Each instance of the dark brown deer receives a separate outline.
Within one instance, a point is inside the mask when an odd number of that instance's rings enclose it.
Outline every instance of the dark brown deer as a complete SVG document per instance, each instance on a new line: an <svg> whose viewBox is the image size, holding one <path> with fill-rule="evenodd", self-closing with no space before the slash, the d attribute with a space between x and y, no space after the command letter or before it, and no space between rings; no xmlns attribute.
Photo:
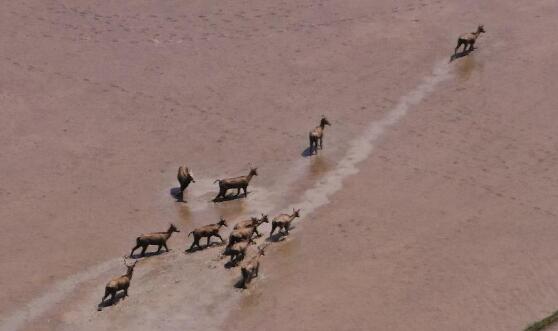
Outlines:
<svg viewBox="0 0 558 331"><path fill-rule="evenodd" d="M100 307L108 296L111 296L110 300L110 304L113 304L117 293L122 290L124 291L124 298L128 296L128 290L132 277L135 266L137 262L136 260L132 265L128 265L124 257L124 265L126 266L127 270L126 274L118 277L113 278L112 280L108 282L105 288L105 293L101 301Z"/></svg>
<svg viewBox="0 0 558 331"><path fill-rule="evenodd" d="M158 245L158 254L163 246L167 252L170 251L166 243L171 236L173 232L180 232L175 226L174 224L171 224L169 228L166 232L158 232L139 235L136 239L136 246L132 250L130 254L131 258L134 252L134 251L141 247L142 247L141 256L144 256L147 249L149 245Z"/></svg>
<svg viewBox="0 0 558 331"><path fill-rule="evenodd" d="M218 195L214 199L214 201L220 198L220 197L225 198L226 196L226 192L230 189L237 189L237 196L240 195L241 188L244 192L245 196L247 196L247 188L250 182L253 177L258 175L257 168L251 168L249 174L246 176L234 177L236 178L220 179L216 180L215 183L219 182L219 191Z"/></svg>
<svg viewBox="0 0 558 331"><path fill-rule="evenodd" d="M293 209L293 213L291 215L287 214L281 214L276 217L272 220L272 229L270 233L270 238L271 238L276 228L279 228L279 231L283 231L284 236L289 234L289 230L291 223L295 218L300 217L300 209L297 210Z"/></svg>
<svg viewBox="0 0 558 331"><path fill-rule="evenodd" d="M191 231L188 235L193 234L194 241L188 250L193 250L194 246L196 246L201 249L201 247L199 243L200 239L206 237L207 239L207 247L209 247L211 237L214 236L218 237L222 242L224 242L223 238L220 236L219 231L222 226L228 227L225 219L221 217L219 222L214 224L209 224Z"/></svg>
<svg viewBox="0 0 558 331"><path fill-rule="evenodd" d="M263 213L261 218L252 217L250 220L245 220L241 221L234 226L234 230L253 227L254 228L254 232L258 238L262 235L258 232L257 227L264 223L269 223L268 216L269 215L264 215Z"/></svg>
<svg viewBox="0 0 558 331"><path fill-rule="evenodd" d="M311 131L310 131L309 135L310 149L310 154L314 154L314 150L315 151L317 155L318 152L318 147L320 148L319 149L323 149L323 136L325 128L326 125L331 126L331 124L324 115L323 117L322 115L319 126L318 126Z"/></svg>
<svg viewBox="0 0 558 331"><path fill-rule="evenodd" d="M242 278L241 287L245 289L247 288L247 284L250 283L253 278L258 277L259 270L260 264L260 258L265 255L264 251L265 247L259 248L258 246L258 253L250 258L249 260L245 261L241 264L241 272Z"/></svg>
<svg viewBox="0 0 558 331"><path fill-rule="evenodd" d="M182 199L185 189L188 187L191 182L195 184L195 179L193 178L193 174L189 169L188 167L184 166L180 166L178 170L177 178L180 185L180 193L177 195Z"/></svg>
<svg viewBox="0 0 558 331"><path fill-rule="evenodd" d="M462 35L458 37L457 45L454 52L454 55L456 55L459 49L462 45L464 45L463 52L472 51L477 38L479 37L481 33L485 33L484 27L483 25L479 25L476 31L476 32L467 33ZM467 46L469 46L468 50Z"/></svg>

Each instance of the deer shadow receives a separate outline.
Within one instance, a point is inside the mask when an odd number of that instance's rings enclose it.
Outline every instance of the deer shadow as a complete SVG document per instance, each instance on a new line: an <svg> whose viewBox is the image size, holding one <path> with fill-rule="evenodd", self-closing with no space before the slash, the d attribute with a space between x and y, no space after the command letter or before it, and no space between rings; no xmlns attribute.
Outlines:
<svg viewBox="0 0 558 331"><path fill-rule="evenodd" d="M98 304L97 310L100 311L104 308L116 305L120 301L125 299L124 292L125 291L120 291L115 295L114 300L111 300L110 296L106 299L102 301L102 302Z"/></svg>
<svg viewBox="0 0 558 331"><path fill-rule="evenodd" d="M453 61L466 56L468 55L476 49L477 48L471 48L473 49L468 49L451 55L450 60L449 62L451 63Z"/></svg>
<svg viewBox="0 0 558 331"><path fill-rule="evenodd" d="M215 203L222 202L237 200L241 199L242 198L247 198L248 193L250 193L250 191L245 192L247 193L241 193L237 195L235 194L229 194L224 196L226 197L217 197L212 200L211 201Z"/></svg>
<svg viewBox="0 0 558 331"><path fill-rule="evenodd" d="M284 241L289 234L284 233L282 230L280 230L271 236L267 238L266 239L267 242L277 242ZM292 225L289 227L289 231L291 231L297 227Z"/></svg>
<svg viewBox="0 0 558 331"><path fill-rule="evenodd" d="M238 266L241 261L242 260L234 259L232 260L230 260L225 263L224 266L226 269L230 269Z"/></svg>
<svg viewBox="0 0 558 331"><path fill-rule="evenodd" d="M309 147L308 147L302 151L301 156L304 157L309 157L314 155L314 153L313 148Z"/></svg>
<svg viewBox="0 0 558 331"><path fill-rule="evenodd" d="M133 259L147 258L153 256L161 255L162 254L167 253L167 251L163 248L159 251L147 252L143 255L140 254L142 253L134 253L134 254L129 256L128 258ZM169 251L171 251L170 248Z"/></svg>
<svg viewBox="0 0 558 331"><path fill-rule="evenodd" d="M222 246L226 244L226 242L210 242L210 244L208 245L198 246L191 248L186 249L184 252L188 254L190 254L207 249L213 247L217 246Z"/></svg>
<svg viewBox="0 0 558 331"><path fill-rule="evenodd" d="M247 289L246 283L243 278L242 275L240 278L233 286L238 289L243 289L241 290Z"/></svg>
<svg viewBox="0 0 558 331"><path fill-rule="evenodd" d="M180 187L174 187L170 189L169 193L172 197L176 199L177 202L184 202L182 203L188 202L184 200L184 194L180 191Z"/></svg>

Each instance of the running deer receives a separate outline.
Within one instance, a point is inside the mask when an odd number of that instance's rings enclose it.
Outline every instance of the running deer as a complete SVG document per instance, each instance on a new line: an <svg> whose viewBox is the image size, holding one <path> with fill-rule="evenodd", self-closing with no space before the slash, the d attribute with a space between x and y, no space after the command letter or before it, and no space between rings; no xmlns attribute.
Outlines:
<svg viewBox="0 0 558 331"><path fill-rule="evenodd" d="M178 170L177 178L180 185L180 191L178 195L180 199L181 197L182 199L185 189L189 186L190 182L195 183L195 181L193 177L193 172L190 171L188 167L184 166L180 166Z"/></svg>
<svg viewBox="0 0 558 331"><path fill-rule="evenodd" d="M318 126L311 131L309 133L310 150L310 154L314 154L314 150L315 151L317 155L318 152L318 147L320 148L319 149L323 149L323 136L325 128L326 125L331 126L331 124L325 116L322 116L319 126Z"/></svg>
<svg viewBox="0 0 558 331"><path fill-rule="evenodd" d="M207 239L207 247L209 247L211 237L214 236L218 237L222 242L224 242L223 238L220 236L219 231L222 226L228 227L225 219L221 217L218 223L206 225L202 227L196 229L192 231L188 234L188 238L192 233L193 235L194 241L188 250L191 251L193 250L194 246L196 246L201 249L200 242L199 244L200 239L206 237Z"/></svg>
<svg viewBox="0 0 558 331"><path fill-rule="evenodd" d="M149 245L158 245L158 254L163 246L167 252L170 251L166 243L171 236L173 232L180 232L175 226L174 224L171 224L169 228L166 232L157 232L139 235L136 239L136 246L132 250L129 257L132 257L135 250L142 247L141 256L144 256L147 249Z"/></svg>
<svg viewBox="0 0 558 331"><path fill-rule="evenodd" d="M258 277L259 270L260 264L260 258L265 255L264 250L267 246L260 248L258 246L258 253L250 258L249 260L245 261L241 264L241 274L242 276L241 287L245 289L247 288L247 284L250 283L253 278Z"/></svg>
<svg viewBox="0 0 558 331"><path fill-rule="evenodd" d="M99 308L103 304L105 300L109 295L111 296L110 300L110 304L113 304L117 293L122 290L124 291L124 298L128 296L128 290L132 277L135 266L137 262L136 260L131 266L126 263L126 259L124 256L124 265L126 266L127 270L126 274L118 277L113 278L112 280L108 282L105 288L105 293L100 303Z"/></svg>
<svg viewBox="0 0 558 331"><path fill-rule="evenodd" d="M254 228L254 232L258 238L262 235L257 231L257 227L264 223L269 223L268 217L269 216L262 213L262 217L260 218L253 217L249 220L245 220L241 221L234 226L234 230L253 227Z"/></svg>
<svg viewBox="0 0 558 331"><path fill-rule="evenodd" d="M213 183L219 183L219 191L218 195L214 199L214 201L221 197L224 199L226 196L226 192L230 189L237 189L237 196L240 195L241 188L244 192L245 196L247 196L247 188L250 182L253 177L258 175L257 168L251 168L249 174L246 176L234 177L236 178L220 179L217 180Z"/></svg>
<svg viewBox="0 0 558 331"><path fill-rule="evenodd" d="M300 217L300 209L297 210L293 209L293 213L291 215L287 214L281 214L276 217L272 220L272 229L270 233L270 238L271 238L276 228L279 228L280 233L283 229L284 235L288 235L289 234L289 230L291 223L295 218Z"/></svg>
<svg viewBox="0 0 558 331"><path fill-rule="evenodd" d="M458 37L457 45L454 52L455 56L461 45L465 45L464 46L463 52L472 51L477 38L479 37L481 33L485 33L484 27L483 25L479 25L476 31L476 32L467 33L462 35ZM468 50L467 46L469 46Z"/></svg>

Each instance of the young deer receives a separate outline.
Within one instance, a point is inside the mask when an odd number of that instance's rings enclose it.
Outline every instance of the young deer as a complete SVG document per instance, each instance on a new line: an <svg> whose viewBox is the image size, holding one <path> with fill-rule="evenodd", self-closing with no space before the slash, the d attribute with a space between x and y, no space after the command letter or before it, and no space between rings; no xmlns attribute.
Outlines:
<svg viewBox="0 0 558 331"><path fill-rule="evenodd" d="M249 220L245 220L241 221L234 226L234 230L246 228L254 228L254 232L258 238L262 235L258 232L257 227L264 223L269 223L268 216L263 214L262 213L262 217L259 219L255 217L253 217Z"/></svg>
<svg viewBox="0 0 558 331"><path fill-rule="evenodd" d="M247 188L250 182L253 177L258 175L257 168L251 168L249 174L246 176L234 177L236 178L220 179L217 180L213 183L219 183L219 191L218 195L214 199L214 201L221 197L225 199L226 193L229 189L237 189L237 196L240 195L241 188L244 192L245 196L247 196Z"/></svg>
<svg viewBox="0 0 558 331"><path fill-rule="evenodd" d="M110 300L110 304L113 304L116 296L117 292L123 290L124 292L124 298L128 296L128 290L132 277L135 266L137 262L136 260L132 265L128 265L124 256L124 265L126 266L127 270L126 274L118 277L113 278L112 280L108 282L105 288L105 293L103 297L99 306L101 306L105 300L109 295L111 296Z"/></svg>
<svg viewBox="0 0 558 331"><path fill-rule="evenodd" d="M144 256L147 249L149 245L158 245L157 253L159 253L162 247L164 247L168 253L169 249L166 243L171 236L173 232L180 232L175 226L174 224L171 224L169 228L166 232L158 232L146 234L142 234L142 235L136 238L136 246L132 250L130 254L131 258L134 252L134 251L141 247L142 247L141 256Z"/></svg>
<svg viewBox="0 0 558 331"><path fill-rule="evenodd" d="M285 236L289 234L289 230L291 223L295 218L300 217L300 209L297 210L293 209L293 213L291 215L285 214L281 214L276 217L272 220L272 229L270 233L270 238L271 238L276 228L279 228L279 231L283 230Z"/></svg>
<svg viewBox="0 0 558 331"><path fill-rule="evenodd" d="M331 126L331 124L324 115L321 119L320 124L309 133L310 151L311 154L314 154L314 150L315 151L317 155L318 152L318 147L323 150L323 136L325 128L326 125Z"/></svg>
<svg viewBox="0 0 558 331"><path fill-rule="evenodd" d="M465 45L464 46L463 52L472 51L477 38L479 37L481 33L485 33L484 27L483 25L479 25L476 31L477 32L467 33L462 35L458 37L457 45L455 49L454 54L455 55L461 46L461 45ZM469 46L468 50L467 46Z"/></svg>
<svg viewBox="0 0 558 331"><path fill-rule="evenodd" d="M189 171L188 167L184 166L180 166L178 170L177 178L179 183L180 183L180 192L178 196L182 198L185 190L189 185L191 182L195 183L195 181L193 177L193 173Z"/></svg>
<svg viewBox="0 0 558 331"><path fill-rule="evenodd" d="M219 222L215 224L209 224L191 231L188 235L193 234L194 240L192 244L188 250L193 250L194 246L196 246L201 249L201 247L199 243L200 239L206 237L207 239L207 247L209 247L211 237L214 236L218 237L222 242L224 242L223 238L220 236L219 231L222 226L228 227L225 219L221 217Z"/></svg>
<svg viewBox="0 0 558 331"><path fill-rule="evenodd" d="M241 272L242 278L241 287L245 289L247 288L247 284L251 282L252 279L258 276L260 264L260 257L265 255L264 250L266 246L260 248L258 246L258 253L250 258L249 260L245 261L241 264Z"/></svg>

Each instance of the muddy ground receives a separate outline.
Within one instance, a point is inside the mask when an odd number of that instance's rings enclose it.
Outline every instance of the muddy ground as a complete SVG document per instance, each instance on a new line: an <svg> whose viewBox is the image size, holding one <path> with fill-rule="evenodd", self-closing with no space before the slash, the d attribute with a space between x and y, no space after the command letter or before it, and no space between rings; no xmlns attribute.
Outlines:
<svg viewBox="0 0 558 331"><path fill-rule="evenodd" d="M89 330L113 327L122 330L287 330L518 330L558 308L556 243L557 189L556 95L558 4L554 1L306 1L115 1L72 1L8 1L0 13L0 117L0 173L0 217L3 226L0 319L0 330ZM304 209L288 239L272 244L262 262L262 274L246 292L234 288L239 270L224 268L219 246L188 255L183 252L192 239L185 236L196 226L216 222L221 215L233 222L264 212L274 216L293 207ZM162 231L173 221L182 231L169 240L170 252L140 260L127 299L97 312L106 281L124 271L121 261L141 232ZM259 167L248 197L215 204L209 201L217 194L214 179L246 174L250 166ZM458 34L474 30L480 22L487 28L473 53L449 62ZM307 156L307 133L324 113L331 120L320 156ZM193 169L197 179L181 203L174 198L176 169L183 163Z"/></svg>

